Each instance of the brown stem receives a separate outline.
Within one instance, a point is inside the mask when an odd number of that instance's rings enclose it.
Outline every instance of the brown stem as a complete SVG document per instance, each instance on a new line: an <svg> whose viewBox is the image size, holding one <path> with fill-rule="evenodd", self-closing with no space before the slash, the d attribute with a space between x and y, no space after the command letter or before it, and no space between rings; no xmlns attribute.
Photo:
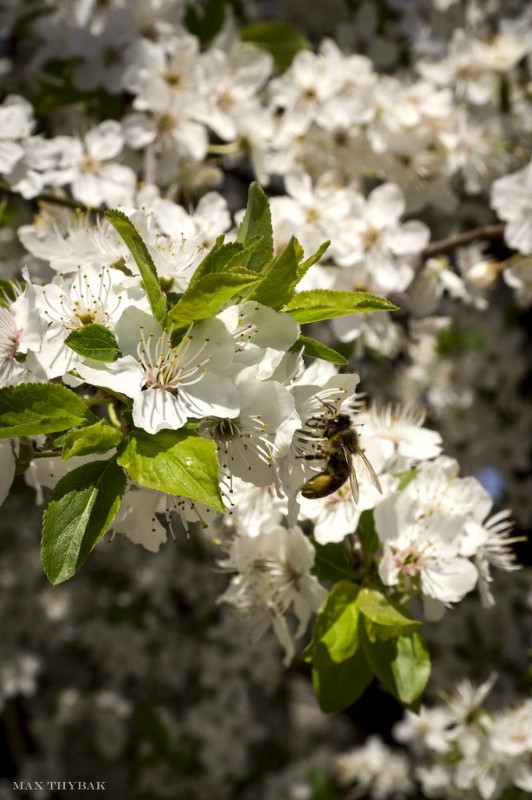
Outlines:
<svg viewBox="0 0 532 800"><path fill-rule="evenodd" d="M426 258L440 254L471 243L477 240L489 239L487 240L502 238L505 227L505 223L496 223L472 229L431 243L422 252L422 256Z"/></svg>
<svg viewBox="0 0 532 800"><path fill-rule="evenodd" d="M73 199L48 193L43 193L31 198L24 198L20 193L16 191L6 182L0 180L0 192L4 194L26 200L30 202L39 203L44 202L58 205L87 213L104 214L107 209L100 207L95 207L89 206Z"/></svg>

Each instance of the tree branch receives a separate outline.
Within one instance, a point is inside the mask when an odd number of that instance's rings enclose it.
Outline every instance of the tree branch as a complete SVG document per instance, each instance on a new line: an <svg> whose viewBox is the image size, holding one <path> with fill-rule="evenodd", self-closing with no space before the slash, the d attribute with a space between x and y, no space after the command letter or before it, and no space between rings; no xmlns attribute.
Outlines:
<svg viewBox="0 0 532 800"><path fill-rule="evenodd" d="M0 193L21 199L27 202L39 203L43 202L58 205L72 209L81 211L85 213L104 214L107 209L100 207L92 207L70 198L60 196L48 193L39 194L31 198L26 198L18 192L13 189L8 183L0 180Z"/></svg>
<svg viewBox="0 0 532 800"><path fill-rule="evenodd" d="M434 256L454 249L458 247L467 245L477 240L494 239L502 238L505 227L505 223L496 223L472 229L431 243L422 251L422 256L426 258Z"/></svg>

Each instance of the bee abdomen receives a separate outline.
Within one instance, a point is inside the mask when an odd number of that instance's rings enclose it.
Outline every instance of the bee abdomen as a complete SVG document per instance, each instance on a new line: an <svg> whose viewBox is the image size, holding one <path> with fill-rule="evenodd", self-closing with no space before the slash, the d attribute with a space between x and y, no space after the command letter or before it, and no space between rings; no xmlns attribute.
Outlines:
<svg viewBox="0 0 532 800"><path fill-rule="evenodd" d="M316 499L328 496L343 486L348 477L347 471L343 472L336 472L323 471L306 482L301 489L302 496L308 499Z"/></svg>

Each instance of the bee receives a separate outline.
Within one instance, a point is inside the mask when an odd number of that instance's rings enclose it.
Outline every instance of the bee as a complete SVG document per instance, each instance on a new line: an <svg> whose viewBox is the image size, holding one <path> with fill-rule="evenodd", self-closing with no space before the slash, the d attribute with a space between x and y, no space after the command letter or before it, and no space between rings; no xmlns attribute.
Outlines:
<svg viewBox="0 0 532 800"><path fill-rule="evenodd" d="M361 447L359 435L352 423L351 417L347 414L337 414L333 406L323 403L328 414L312 418L305 423L308 428L315 430L317 434L310 434L320 440L317 454L300 456L307 460L322 460L325 464L323 470L308 480L301 488L301 494L308 499L316 499L326 497L341 488L349 478L351 490L355 503L358 503L360 494L355 465L363 470L376 488L382 493L380 482L374 470Z"/></svg>

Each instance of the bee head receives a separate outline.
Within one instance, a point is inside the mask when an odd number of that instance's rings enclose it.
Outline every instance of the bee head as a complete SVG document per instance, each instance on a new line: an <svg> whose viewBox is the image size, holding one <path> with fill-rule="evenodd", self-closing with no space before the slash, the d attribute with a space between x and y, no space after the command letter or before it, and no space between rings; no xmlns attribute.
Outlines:
<svg viewBox="0 0 532 800"><path fill-rule="evenodd" d="M339 414L327 420L327 430L329 433L334 433L345 429L351 427L351 418L346 414Z"/></svg>

